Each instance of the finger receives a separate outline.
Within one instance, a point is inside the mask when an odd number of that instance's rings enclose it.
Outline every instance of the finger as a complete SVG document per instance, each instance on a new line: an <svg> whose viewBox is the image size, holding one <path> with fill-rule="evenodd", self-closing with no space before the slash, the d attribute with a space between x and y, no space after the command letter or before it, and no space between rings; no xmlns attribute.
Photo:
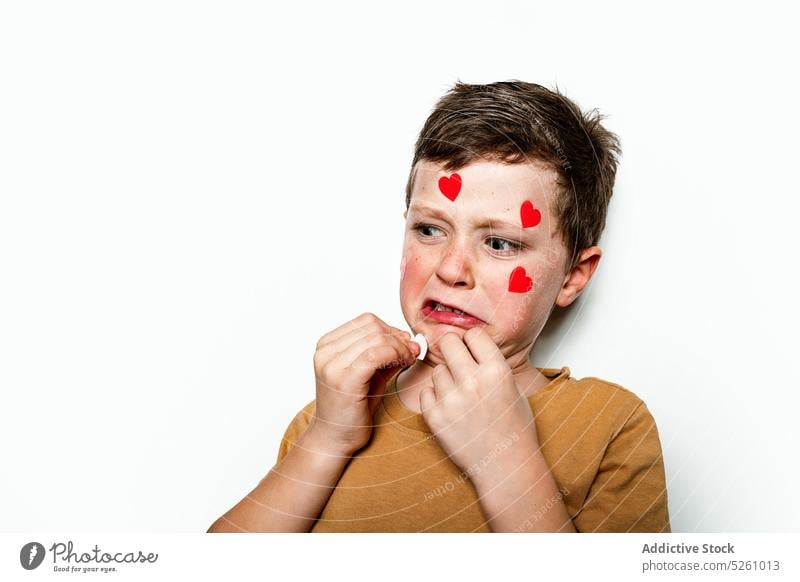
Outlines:
<svg viewBox="0 0 800 582"><path fill-rule="evenodd" d="M425 416L433 408L436 403L436 397L434 389L431 387L427 387L420 391L419 398L421 413Z"/></svg>
<svg viewBox="0 0 800 582"><path fill-rule="evenodd" d="M355 372L356 376L360 383L365 384L372 378L376 371L396 367L402 357L397 348L393 345L382 344L380 345L372 346L361 352L350 365L345 367Z"/></svg>
<svg viewBox="0 0 800 582"><path fill-rule="evenodd" d="M370 324L375 316L372 314L364 313L359 316L338 327L322 336L318 342L317 349L318 349L335 341L352 331Z"/></svg>
<svg viewBox="0 0 800 582"><path fill-rule="evenodd" d="M404 342L408 342L412 339L409 333L372 322L360 327L352 330L348 333L318 348L319 351L326 352L344 352L360 340L373 334L382 333L388 336L393 335Z"/></svg>
<svg viewBox="0 0 800 582"><path fill-rule="evenodd" d="M432 377L433 385L435 392L435 396L437 401L445 398L447 394L457 389L457 387L447 366L443 364L439 364L433 368Z"/></svg>
<svg viewBox="0 0 800 582"><path fill-rule="evenodd" d="M478 366L493 361L497 362L501 361L505 363L505 358L495 343L487 333L482 328L476 327L468 330L464 335L464 342Z"/></svg>
<svg viewBox="0 0 800 582"><path fill-rule="evenodd" d="M370 312L366 312L321 337L317 345L318 349L341 338L356 329L371 325L376 325L391 329L395 329L399 332L403 331L396 328L392 328L377 316Z"/></svg>
<svg viewBox="0 0 800 582"><path fill-rule="evenodd" d="M400 365L412 363L415 357L412 352L410 345L410 340L406 341L402 341L391 332L382 331L372 333L365 336L355 342L341 353L339 357L340 365L344 367L350 366L366 351L371 348L378 346L390 346L396 351L397 355L394 361L394 365ZM392 363L388 361L384 365Z"/></svg>
<svg viewBox="0 0 800 582"><path fill-rule="evenodd" d="M458 335L451 332L444 335L439 341L439 347L449 370L456 384L462 385L476 374L478 366L467 347Z"/></svg>

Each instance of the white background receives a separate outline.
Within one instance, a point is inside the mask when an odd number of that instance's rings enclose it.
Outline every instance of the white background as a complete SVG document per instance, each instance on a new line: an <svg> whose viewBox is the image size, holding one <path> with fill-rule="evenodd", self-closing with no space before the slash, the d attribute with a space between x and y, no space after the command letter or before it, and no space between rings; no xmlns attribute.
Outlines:
<svg viewBox="0 0 800 582"><path fill-rule="evenodd" d="M794 17L776 3L754 7L542 2L406 2L388 8L377 4L226 2L4 2L0 11L0 530L201 531L255 486L275 462L280 438L293 415L314 397L312 357L318 336L367 310L404 327L398 296L405 184L416 137L434 103L457 79L472 83L517 79L558 87L585 109L597 107L622 140L623 154L604 238L601 265L579 302L550 323L533 350L538 367L569 366L574 377L596 376L630 388L646 401L657 421L665 453L673 531L735 532L796 530L799 513L791 493L800 476L797 466L796 286L798 84Z"/></svg>

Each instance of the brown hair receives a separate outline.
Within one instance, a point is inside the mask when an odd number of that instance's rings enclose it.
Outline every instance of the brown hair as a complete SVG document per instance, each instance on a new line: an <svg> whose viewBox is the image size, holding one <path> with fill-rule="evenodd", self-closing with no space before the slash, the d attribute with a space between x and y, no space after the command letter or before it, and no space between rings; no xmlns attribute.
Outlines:
<svg viewBox="0 0 800 582"><path fill-rule="evenodd" d="M516 80L510 80L483 85L466 84L459 81L440 99L425 123L416 142L413 161L406 189L406 209L410 204L418 162L423 160L442 164L446 171L453 172L479 158L512 163L542 162L555 171L559 190L555 197L555 212L562 241L571 254L565 266L565 273L574 267L581 250L597 244L605 226L607 210L614 184L618 158L621 153L619 138L601 125L602 116L594 109L584 114L577 105L556 89L550 90L540 85Z"/></svg>

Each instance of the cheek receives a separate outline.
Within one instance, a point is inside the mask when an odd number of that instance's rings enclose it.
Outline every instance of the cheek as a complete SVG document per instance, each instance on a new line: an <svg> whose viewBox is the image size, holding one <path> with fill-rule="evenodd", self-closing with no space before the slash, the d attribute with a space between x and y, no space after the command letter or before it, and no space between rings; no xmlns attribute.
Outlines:
<svg viewBox="0 0 800 582"><path fill-rule="evenodd" d="M496 310L495 319L499 326L505 329L512 334L527 328L529 323L533 323L536 318L537 306L542 303L543 281L539 281L531 269L523 265L510 262L492 273L490 283L486 286Z"/></svg>
<svg viewBox="0 0 800 582"><path fill-rule="evenodd" d="M400 266L401 272L400 282L401 284L401 296L408 297L418 292L423 288L430 276L433 268L434 270L433 262L429 256L406 249L403 255Z"/></svg>

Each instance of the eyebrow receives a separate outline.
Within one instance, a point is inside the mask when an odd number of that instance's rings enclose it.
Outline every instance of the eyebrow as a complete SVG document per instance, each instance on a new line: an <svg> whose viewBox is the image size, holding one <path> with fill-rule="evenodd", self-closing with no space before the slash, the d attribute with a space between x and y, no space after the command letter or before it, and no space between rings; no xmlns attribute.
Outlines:
<svg viewBox="0 0 800 582"><path fill-rule="evenodd" d="M526 231L522 228L521 223L512 223L504 219L496 219L483 217L477 221L473 221L472 225L479 228L483 228L497 226L504 226L513 230ZM435 207L417 203L410 205L409 210L426 213L432 216L447 220L451 218L448 215Z"/></svg>

